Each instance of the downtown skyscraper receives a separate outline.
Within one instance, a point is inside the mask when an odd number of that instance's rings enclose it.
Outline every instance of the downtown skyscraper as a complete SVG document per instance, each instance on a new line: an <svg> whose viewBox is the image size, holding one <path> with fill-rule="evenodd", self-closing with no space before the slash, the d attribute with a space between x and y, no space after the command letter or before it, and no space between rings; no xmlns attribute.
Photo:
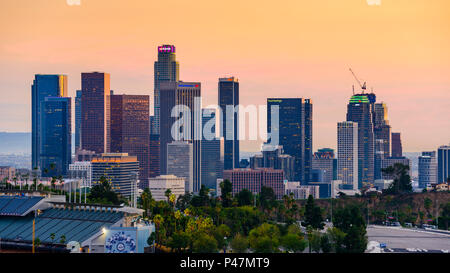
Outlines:
<svg viewBox="0 0 450 273"><path fill-rule="evenodd" d="M359 162L358 157L358 124L355 122L344 121L337 124L337 162L338 167L337 174L337 178L343 182L344 187L355 190L358 189L358 175L359 177L358 166Z"/></svg>
<svg viewBox="0 0 450 273"><path fill-rule="evenodd" d="M203 133L206 131L214 134L208 137L203 134L201 143L201 181L203 185L210 189L215 189L221 168L219 165L221 163L220 158L220 141L216 135L216 109L212 108L206 108L202 110L202 123Z"/></svg>
<svg viewBox="0 0 450 273"><path fill-rule="evenodd" d="M179 82L179 64L176 60L176 50L175 46L171 45L163 45L158 47L158 60L154 64L154 117L152 120L152 130L151 134L156 135L160 135L160 84L163 82Z"/></svg>
<svg viewBox="0 0 450 273"><path fill-rule="evenodd" d="M401 133L394 132L393 131L391 135L392 147L392 157L403 157L402 150Z"/></svg>
<svg viewBox="0 0 450 273"><path fill-rule="evenodd" d="M426 187L434 184L437 184L437 164L436 151L424 151L426 152L422 152L421 156L418 157L418 176L419 188L428 188Z"/></svg>
<svg viewBox="0 0 450 273"><path fill-rule="evenodd" d="M187 141L193 144L193 186L192 188L194 192L199 192L201 185L201 140L200 135L202 127L201 126L201 83L197 82L181 82L162 82L160 86L160 170L161 174L171 174L167 172L167 146L174 141ZM190 118L188 124L184 124L179 128L172 128L177 119L171 115L174 110L177 114L186 107L190 110ZM186 113L180 114L181 119L184 119Z"/></svg>
<svg viewBox="0 0 450 273"><path fill-rule="evenodd" d="M450 177L450 145L443 145L445 146L440 146L437 153L438 159L437 158L438 169L437 173L438 177L438 179L437 177L438 183L443 183L447 182Z"/></svg>
<svg viewBox="0 0 450 273"><path fill-rule="evenodd" d="M149 172L149 145L150 139L149 106L149 96L145 95L110 95L111 113L111 125L110 136L111 134L110 151L113 153L127 153L131 156L136 156L139 163L139 170L140 188L148 184Z"/></svg>
<svg viewBox="0 0 450 273"><path fill-rule="evenodd" d="M82 99L81 95L82 93L81 89L76 91L75 104L75 151L76 151L81 148L81 124L82 116L81 103Z"/></svg>
<svg viewBox="0 0 450 273"><path fill-rule="evenodd" d="M53 177L64 176L68 174L69 166L71 163L71 150L72 140L71 119L71 97L46 97L41 104L41 129L39 165L41 168L42 176L47 177Z"/></svg>
<svg viewBox="0 0 450 273"><path fill-rule="evenodd" d="M383 160L389 158L390 156L391 131L391 127L387 118L387 107L385 103L374 103L374 139L375 151L374 174L374 179L381 179L382 175L381 166Z"/></svg>
<svg viewBox="0 0 450 273"><path fill-rule="evenodd" d="M81 112L82 119L81 126L81 148L85 150L92 151L98 154L109 152L110 145L109 141L110 137L110 75L107 73L91 72L93 73L82 73L81 78L82 79Z"/></svg>
<svg viewBox="0 0 450 273"><path fill-rule="evenodd" d="M42 171L42 166L40 166L40 160L42 141L42 132L41 117L43 113L42 104L45 100L46 97L63 97L67 96L67 76L63 75L36 75L31 88L32 106L31 113L32 111L32 168L40 168Z"/></svg>
<svg viewBox="0 0 450 273"><path fill-rule="evenodd" d="M294 177L296 181L300 181L302 185L307 185L311 179L312 157L312 117L313 113L312 102L310 99L295 98L267 98L267 125L268 135L278 134L279 144L271 143L274 145L281 145L285 154L292 155L295 159L295 170ZM278 105L278 129L272 126L272 108Z"/></svg>
<svg viewBox="0 0 450 273"><path fill-rule="evenodd" d="M372 103L369 99L369 97L364 94L359 94L357 95L353 95L350 100L347 109L347 121L358 122L358 180L359 178L358 188L371 184L373 184L374 180L375 158L374 132Z"/></svg>
<svg viewBox="0 0 450 273"><path fill-rule="evenodd" d="M240 159L239 154L239 111L235 111L237 106L239 105L239 83L237 78L231 77L226 78L219 78L218 89L218 104L220 108L220 137L224 137L224 170L231 170L235 168L239 168L239 163Z"/></svg>

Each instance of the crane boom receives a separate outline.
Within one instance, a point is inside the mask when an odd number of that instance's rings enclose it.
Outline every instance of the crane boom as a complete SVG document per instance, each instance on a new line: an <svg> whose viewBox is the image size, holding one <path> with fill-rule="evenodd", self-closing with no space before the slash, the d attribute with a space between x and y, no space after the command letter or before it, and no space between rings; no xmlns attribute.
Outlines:
<svg viewBox="0 0 450 273"><path fill-rule="evenodd" d="M357 82L360 86L362 90L362 92L363 94L366 89L366 82L363 83L365 84L361 84L361 82L360 81L351 68L349 68L350 71L354 77Z"/></svg>

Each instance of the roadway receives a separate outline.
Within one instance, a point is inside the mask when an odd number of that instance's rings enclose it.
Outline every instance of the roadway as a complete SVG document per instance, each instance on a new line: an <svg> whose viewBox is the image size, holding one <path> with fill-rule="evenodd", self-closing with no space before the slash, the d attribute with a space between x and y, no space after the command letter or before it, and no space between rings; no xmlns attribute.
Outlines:
<svg viewBox="0 0 450 273"><path fill-rule="evenodd" d="M391 227L370 225L367 229L368 240L386 244L386 248L383 252L410 252L447 253L450 249L450 233L440 232L421 229L410 229L398 227Z"/></svg>

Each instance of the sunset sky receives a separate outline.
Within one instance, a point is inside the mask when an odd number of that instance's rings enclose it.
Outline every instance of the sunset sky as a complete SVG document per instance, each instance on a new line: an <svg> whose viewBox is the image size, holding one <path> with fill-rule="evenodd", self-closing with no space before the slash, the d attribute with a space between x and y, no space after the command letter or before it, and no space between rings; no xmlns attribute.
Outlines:
<svg viewBox="0 0 450 273"><path fill-rule="evenodd" d="M393 131L402 133L404 151L435 150L438 146L450 143L450 0L382 0L380 5L368 5L367 0L226 0L173 0L169 1L137 0L81 0L81 5L68 5L66 0L0 0L0 131L17 132L31 132L31 86L34 74L68 74L69 95L73 96L81 86L81 72L99 71L111 73L111 88L117 93L153 95L153 64L157 57L157 46L163 44L175 44L180 65L180 78L185 81L201 81L205 105L217 102L217 82L219 77L232 76L240 78L240 104L266 104L266 97L295 97L312 98L314 105L314 148L336 147L336 122L345 120L346 106L352 93L352 85L356 83L349 71L350 67L373 88L378 100L388 105L388 117ZM240 148L245 151L257 150L257 144L249 144Z"/></svg>

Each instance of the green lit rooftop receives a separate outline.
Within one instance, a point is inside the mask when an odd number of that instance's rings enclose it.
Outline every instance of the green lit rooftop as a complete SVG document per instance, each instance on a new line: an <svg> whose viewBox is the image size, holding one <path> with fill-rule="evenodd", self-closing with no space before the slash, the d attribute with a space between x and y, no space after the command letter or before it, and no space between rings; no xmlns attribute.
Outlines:
<svg viewBox="0 0 450 273"><path fill-rule="evenodd" d="M370 102L367 96L363 95L355 95L351 97L350 102L351 103L370 103Z"/></svg>

